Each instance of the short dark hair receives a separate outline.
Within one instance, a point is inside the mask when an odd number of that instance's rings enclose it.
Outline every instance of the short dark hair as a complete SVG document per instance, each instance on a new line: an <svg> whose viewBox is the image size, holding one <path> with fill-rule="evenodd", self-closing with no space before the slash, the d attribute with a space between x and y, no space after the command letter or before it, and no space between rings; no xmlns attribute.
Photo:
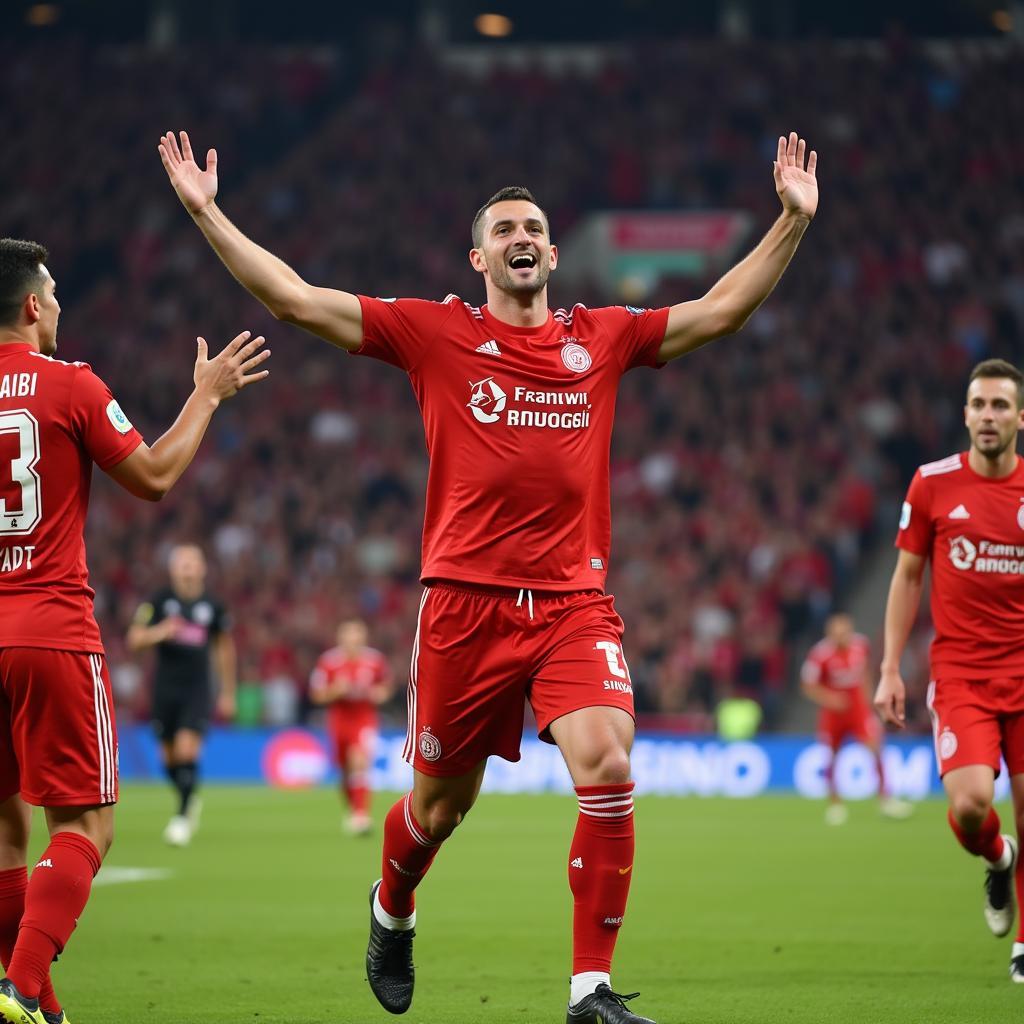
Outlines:
<svg viewBox="0 0 1024 1024"><path fill-rule="evenodd" d="M973 381L980 378L991 379L1009 379L1016 385L1017 397L1017 409L1024 408L1024 374L1017 367L1003 359L994 358L982 361L974 367L969 377L968 388Z"/></svg>
<svg viewBox="0 0 1024 1024"><path fill-rule="evenodd" d="M497 203L505 201L525 201L536 205L541 211L548 233L550 230L547 215L530 190L522 186L506 186L497 192L481 206L474 216L471 230L474 247L479 248L483 241L481 225L484 215L489 208Z"/></svg>
<svg viewBox="0 0 1024 1024"><path fill-rule="evenodd" d="M9 327L16 323L23 302L28 294L41 290L44 280L39 266L49 258L46 247L34 242L3 237L0 241L0 326Z"/></svg>

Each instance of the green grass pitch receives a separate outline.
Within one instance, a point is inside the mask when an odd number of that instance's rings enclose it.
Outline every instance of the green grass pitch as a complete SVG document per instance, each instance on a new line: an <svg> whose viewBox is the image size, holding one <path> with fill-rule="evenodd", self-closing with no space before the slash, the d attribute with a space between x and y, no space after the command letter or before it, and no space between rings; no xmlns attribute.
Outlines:
<svg viewBox="0 0 1024 1024"><path fill-rule="evenodd" d="M1024 993L1006 978L1011 939L996 941L986 931L981 912L982 866L956 848L940 802L924 802L910 822L882 821L871 803L855 804L845 827L828 828L820 804L775 796L750 801L640 798L636 807L639 841L630 907L619 941L614 979L617 990L643 992L633 1005L662 1024L853 1024L971 1024L1020 1019ZM364 979L368 884L378 876L379 834L363 840L342 836L337 798L331 789L287 793L258 788L208 787L202 829L190 848L169 850L159 839L172 800L161 787L125 787L109 866L169 870L167 878L97 887L65 956L54 969L54 981L74 1024L193 1024L370 1024L393 1019L374 1002ZM562 1024L567 993L570 900L566 882L566 855L576 813L572 797L485 795L435 863L418 896L417 993L407 1024ZM393 798L378 794L378 815Z"/></svg>

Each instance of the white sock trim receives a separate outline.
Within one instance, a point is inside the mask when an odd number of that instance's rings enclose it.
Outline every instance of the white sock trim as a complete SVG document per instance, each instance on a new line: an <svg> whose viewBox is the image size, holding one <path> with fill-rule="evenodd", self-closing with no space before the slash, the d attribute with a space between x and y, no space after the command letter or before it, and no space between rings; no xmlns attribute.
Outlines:
<svg viewBox="0 0 1024 1024"><path fill-rule="evenodd" d="M1024 954L1024 942L1015 941L1012 946L1011 959Z"/></svg>
<svg viewBox="0 0 1024 1024"><path fill-rule="evenodd" d="M394 917L385 911L380 902L379 886L374 896L373 911L375 919L386 928L395 931L403 931L410 930L415 927L416 919L415 909L410 917L404 918Z"/></svg>
<svg viewBox="0 0 1024 1024"><path fill-rule="evenodd" d="M599 984L603 983L610 986L610 974L602 972L584 972L572 976L570 984L570 993L569 1006L575 1006L583 999L594 992Z"/></svg>

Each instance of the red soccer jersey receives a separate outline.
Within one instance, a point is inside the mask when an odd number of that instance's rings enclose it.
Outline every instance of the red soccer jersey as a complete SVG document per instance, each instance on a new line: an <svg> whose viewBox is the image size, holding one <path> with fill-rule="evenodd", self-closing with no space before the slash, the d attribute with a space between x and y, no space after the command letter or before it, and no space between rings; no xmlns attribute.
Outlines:
<svg viewBox="0 0 1024 1024"><path fill-rule="evenodd" d="M896 546L932 560L931 611L936 633L931 652L932 676L974 679L1024 675L1024 462L1018 457L1016 469L1001 479L984 478L970 468L966 452L920 467L912 480L902 512Z"/></svg>
<svg viewBox="0 0 1024 1024"><path fill-rule="evenodd" d="M94 591L89 587L83 536L93 463L107 470L128 456L142 441L103 382L83 363L70 363L37 354L28 344L0 344L0 647L31 647L100 653L104 650L93 614Z"/></svg>
<svg viewBox="0 0 1024 1024"><path fill-rule="evenodd" d="M847 648L840 648L827 639L821 639L809 652L801 671L801 679L807 683L818 684L833 690L863 692L863 684L870 656L870 644L867 638L860 634L854 634Z"/></svg>
<svg viewBox="0 0 1024 1024"><path fill-rule="evenodd" d="M339 646L322 653L310 677L310 689L315 694L344 681L348 688L348 696L329 705L330 713L336 709L344 715L349 715L355 712L375 709L376 704L369 699L371 689L390 680L390 666L384 655L373 648L365 647L354 657L347 655Z"/></svg>
<svg viewBox="0 0 1024 1024"><path fill-rule="evenodd" d="M442 304L420 300L381 300L360 296L365 341L357 352L390 362L408 372L423 417L430 464L423 535L422 578L551 590L604 589L610 546L609 450L618 382L624 371L639 365L657 366L657 351L665 335L668 310L634 310L628 307L558 310L539 328L518 328L495 319L485 307L474 308L451 295Z"/></svg>

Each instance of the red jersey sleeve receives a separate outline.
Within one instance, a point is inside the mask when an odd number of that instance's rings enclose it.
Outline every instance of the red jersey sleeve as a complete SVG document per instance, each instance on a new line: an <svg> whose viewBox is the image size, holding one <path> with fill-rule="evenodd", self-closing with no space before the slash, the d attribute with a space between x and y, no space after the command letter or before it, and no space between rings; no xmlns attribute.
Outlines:
<svg viewBox="0 0 1024 1024"><path fill-rule="evenodd" d="M73 430L94 462L103 470L109 469L131 454L142 443L143 438L126 417L107 386L86 364L80 364L75 375L70 395L70 417Z"/></svg>
<svg viewBox="0 0 1024 1024"><path fill-rule="evenodd" d="M626 306L613 306L592 311L609 335L612 347L624 371L640 366L659 367L663 365L657 358L657 353L664 339L669 311L667 307L655 310Z"/></svg>
<svg viewBox="0 0 1024 1024"><path fill-rule="evenodd" d="M926 557L931 553L934 532L933 519L931 513L931 500L930 489L919 469L913 478L902 506L895 546L911 553Z"/></svg>
<svg viewBox="0 0 1024 1024"><path fill-rule="evenodd" d="M408 372L416 366L455 310L453 303L440 303L417 299L379 299L360 295L363 323L363 343L353 354L373 357L394 365Z"/></svg>
<svg viewBox="0 0 1024 1024"><path fill-rule="evenodd" d="M801 682L809 684L817 684L821 682L823 677L823 662L820 656L816 652L812 651L805 660L801 669L800 676Z"/></svg>

